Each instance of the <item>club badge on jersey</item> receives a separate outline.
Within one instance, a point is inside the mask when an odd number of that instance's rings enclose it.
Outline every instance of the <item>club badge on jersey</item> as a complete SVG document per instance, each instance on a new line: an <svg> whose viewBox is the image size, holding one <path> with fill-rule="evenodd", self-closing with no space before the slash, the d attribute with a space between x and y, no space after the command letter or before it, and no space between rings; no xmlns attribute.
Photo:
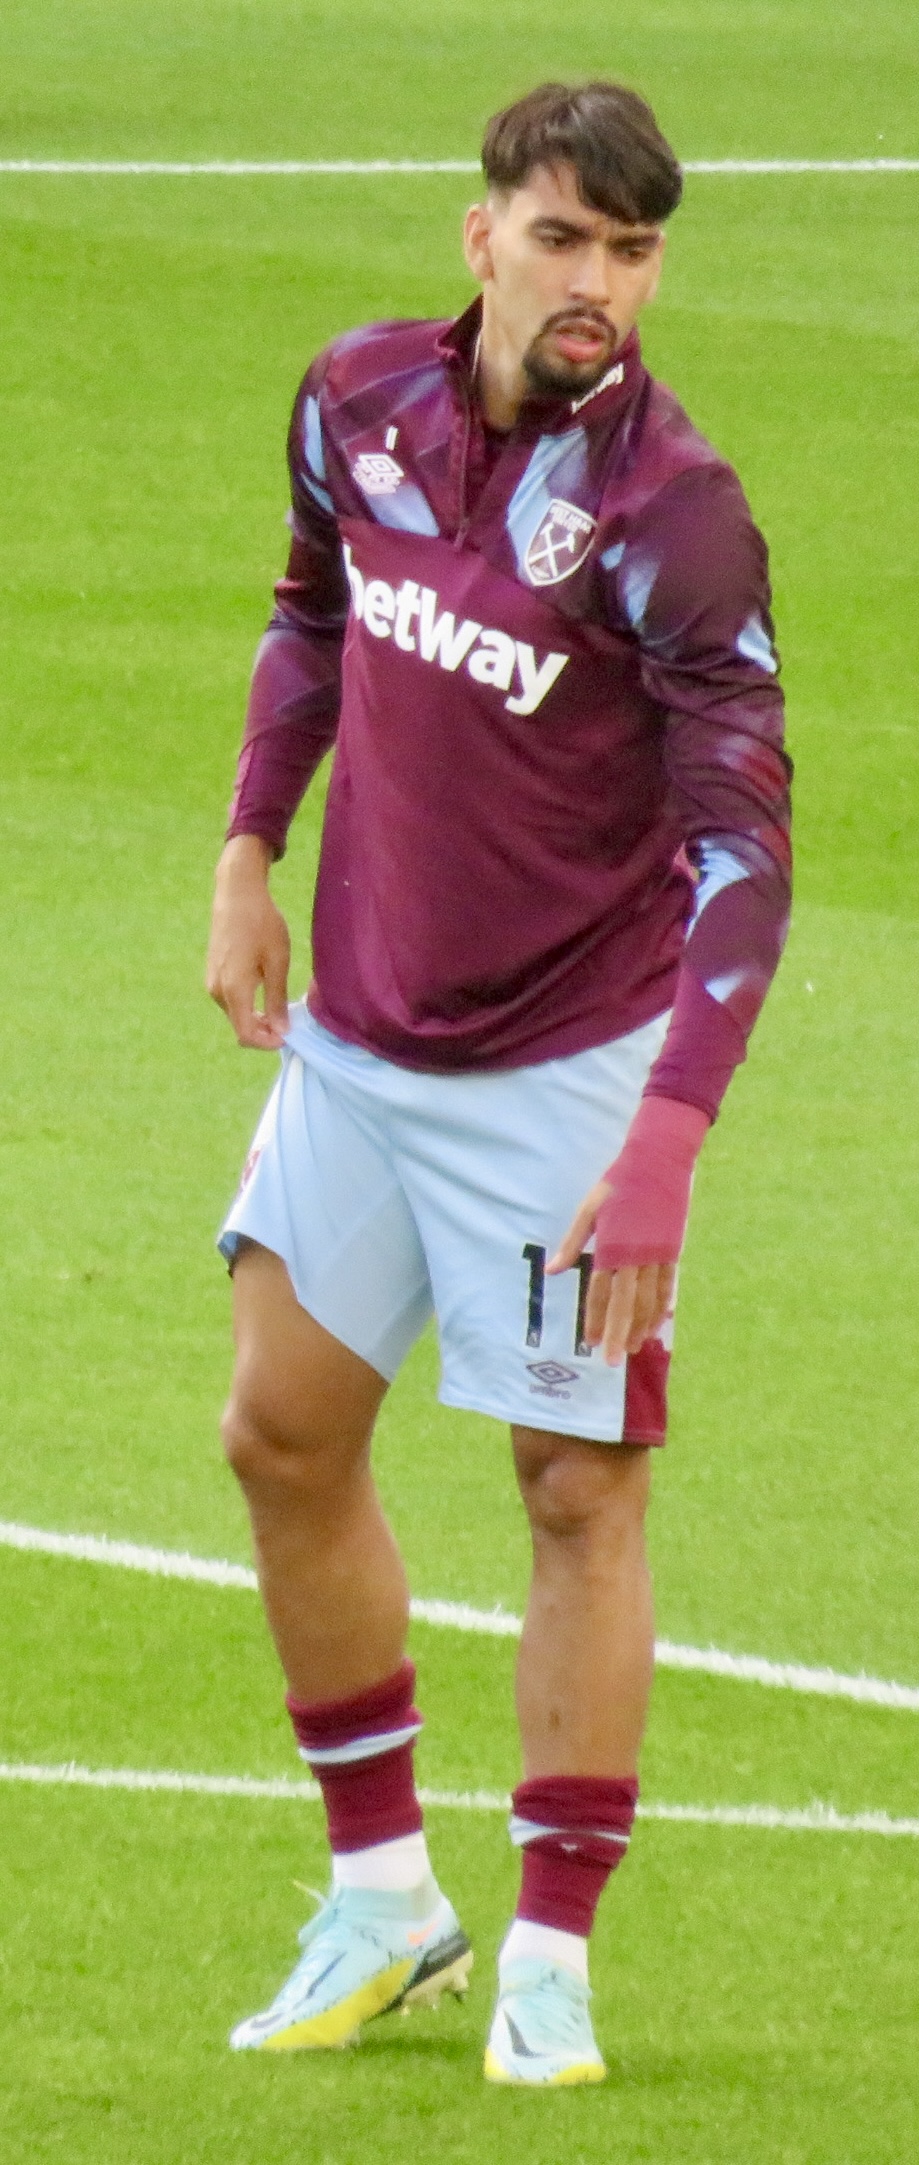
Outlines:
<svg viewBox="0 0 919 2165"><path fill-rule="evenodd" d="M539 587L556 584L572 575L584 561L596 528L596 520L580 508L561 498L553 498L536 528L527 548L524 560L526 574L532 585Z"/></svg>

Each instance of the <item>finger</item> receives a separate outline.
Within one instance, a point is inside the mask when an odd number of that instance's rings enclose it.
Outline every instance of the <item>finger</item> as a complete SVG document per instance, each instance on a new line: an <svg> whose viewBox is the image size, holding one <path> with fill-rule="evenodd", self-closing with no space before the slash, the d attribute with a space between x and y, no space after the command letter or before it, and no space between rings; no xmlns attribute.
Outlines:
<svg viewBox="0 0 919 2165"><path fill-rule="evenodd" d="M656 1301L653 1315L648 1327L647 1335L651 1337L658 1336L663 1325L674 1309L677 1274L677 1264L660 1265L658 1271Z"/></svg>
<svg viewBox="0 0 919 2165"><path fill-rule="evenodd" d="M271 1050L276 1049L281 1040L274 1025L266 1022L266 1018L258 1010L253 1010L238 1022L233 1024L238 1043L245 1049Z"/></svg>
<svg viewBox="0 0 919 2165"><path fill-rule="evenodd" d="M225 959L212 945L206 960L204 982L207 995L228 1015L229 1007L228 1003L233 991L232 980L228 981Z"/></svg>
<svg viewBox="0 0 919 2165"><path fill-rule="evenodd" d="M287 1024L280 1025L255 1009L249 1019L244 1032L238 1034L240 1043L245 1049L268 1050L275 1051L280 1050L286 1040Z"/></svg>
<svg viewBox="0 0 919 2165"><path fill-rule="evenodd" d="M587 1290L587 1303L583 1320L583 1335L588 1344L596 1347L603 1342L613 1287L626 1273L622 1271L594 1271ZM620 1288L620 1301L622 1301L622 1288Z"/></svg>
<svg viewBox="0 0 919 2165"><path fill-rule="evenodd" d="M565 1235L556 1252L546 1265L547 1274L556 1274L571 1268L579 1259L585 1243L591 1236L594 1226L594 1214L582 1205Z"/></svg>
<svg viewBox="0 0 919 2165"><path fill-rule="evenodd" d="M639 1273L636 1268L630 1266L616 1272L613 1276L601 1342L603 1357L609 1366L621 1365L627 1351L635 1300L636 1286Z"/></svg>
<svg viewBox="0 0 919 2165"><path fill-rule="evenodd" d="M212 996L225 1012L239 1044L246 1049L277 1049L284 1040L287 1027L287 1013L285 1008L282 1025L258 1009L255 1004L259 977L256 969L241 977L218 979L212 991Z"/></svg>
<svg viewBox="0 0 919 2165"><path fill-rule="evenodd" d="M608 1191L606 1184L600 1183L584 1200L575 1214L571 1224L556 1252L546 1266L547 1274L556 1274L574 1266L580 1259L586 1243L594 1232L598 1210Z"/></svg>
<svg viewBox="0 0 919 2165"><path fill-rule="evenodd" d="M289 941L279 934L269 945L263 957L264 1012L266 1020L281 1030L282 1038L288 1028L288 974L290 955Z"/></svg>
<svg viewBox="0 0 919 2165"><path fill-rule="evenodd" d="M601 1344L613 1280L612 1272L596 1268L591 1275L585 1309L584 1334L586 1342L592 1346Z"/></svg>
<svg viewBox="0 0 919 2165"><path fill-rule="evenodd" d="M637 1354L648 1337L652 1334L659 1304L659 1265L653 1264L639 1268L636 1283L631 1322L626 1349L629 1354Z"/></svg>
<svg viewBox="0 0 919 2165"><path fill-rule="evenodd" d="M252 972L241 978L237 976L231 979L223 978L213 996L224 1011L239 1042L244 1045L250 1043L252 1028L257 1018L255 1009L256 975Z"/></svg>

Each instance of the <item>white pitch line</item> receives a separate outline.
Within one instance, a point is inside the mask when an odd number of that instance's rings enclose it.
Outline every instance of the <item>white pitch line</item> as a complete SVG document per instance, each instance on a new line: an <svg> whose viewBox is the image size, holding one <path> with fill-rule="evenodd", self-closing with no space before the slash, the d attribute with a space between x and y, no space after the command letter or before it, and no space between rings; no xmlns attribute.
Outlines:
<svg viewBox="0 0 919 2165"><path fill-rule="evenodd" d="M69 1762L58 1765L8 1762L0 1764L0 1782L44 1786L61 1786L136 1793L191 1794L262 1801L318 1802L321 1792L314 1782L199 1774L168 1770L96 1769ZM818 1802L802 1808L784 1809L767 1805L731 1806L680 1805L654 1801L638 1805L638 1817L651 1821L773 1831L825 1832L919 1839L919 1819L897 1819L880 1810L842 1815L835 1807ZM486 1790L461 1791L421 1788L418 1801L431 1808L504 1814L510 1810L510 1796Z"/></svg>
<svg viewBox="0 0 919 2165"><path fill-rule="evenodd" d="M175 177L266 177L472 174L481 172L478 160L212 160L204 161L23 159L0 159L0 173L28 175ZM873 159L737 159L684 161L683 171L689 175L884 174L919 172L919 159L881 158Z"/></svg>
<svg viewBox="0 0 919 2165"><path fill-rule="evenodd" d="M638 1816L651 1820L728 1827L741 1827L753 1829L871 1834L919 1839L919 1818L894 1818L882 1811L867 1811L849 1815L838 1812L834 1806L815 1801L810 1806L787 1809L765 1805L735 1806L695 1806L651 1802L637 1807Z"/></svg>
<svg viewBox="0 0 919 2165"><path fill-rule="evenodd" d="M847 160L769 159L689 161L683 163L682 169L685 173L706 175L839 174L909 173L919 172L919 159L900 159L881 158Z"/></svg>
<svg viewBox="0 0 919 2165"><path fill-rule="evenodd" d="M482 171L478 161L452 160L429 161L387 160L296 161L292 160L262 161L231 160L195 161L175 161L31 160L0 160L0 172L29 174L163 177L211 176L222 177L295 177L309 175L349 175L469 173Z"/></svg>
<svg viewBox="0 0 919 2165"><path fill-rule="evenodd" d="M110 1539L104 1536L63 1534L12 1522L0 1521L0 1546L75 1560L103 1564L142 1572L149 1575L208 1583L223 1587L257 1590L257 1574L249 1567L225 1561L198 1558L186 1552L179 1552Z"/></svg>
<svg viewBox="0 0 919 2165"><path fill-rule="evenodd" d="M919 1712L919 1688L860 1674L846 1674L821 1666L774 1662L761 1657L728 1653L714 1648L702 1649L659 1641L654 1649L658 1666L682 1670L695 1670L734 1681L751 1683L901 1711Z"/></svg>
<svg viewBox="0 0 919 2165"><path fill-rule="evenodd" d="M919 1712L919 1687L860 1675L849 1675L824 1667L770 1661L763 1657L734 1654L711 1647L704 1649L663 1640L656 1641L655 1656L659 1667L702 1673L730 1680L903 1711ZM248 1566L96 1536L65 1534L0 1520L0 1547L132 1570L148 1575L245 1590L257 1590L256 1574ZM520 1637L521 1619L498 1606L486 1611L465 1603L422 1598L411 1600L412 1619L434 1626L496 1637Z"/></svg>

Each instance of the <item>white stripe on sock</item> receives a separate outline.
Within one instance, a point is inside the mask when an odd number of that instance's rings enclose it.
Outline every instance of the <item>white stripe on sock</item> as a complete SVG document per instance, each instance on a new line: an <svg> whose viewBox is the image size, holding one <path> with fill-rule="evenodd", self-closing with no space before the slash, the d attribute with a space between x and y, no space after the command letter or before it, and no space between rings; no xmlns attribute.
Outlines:
<svg viewBox="0 0 919 2165"><path fill-rule="evenodd" d="M329 1748L317 1748L299 1745L300 1756L311 1766L320 1767L330 1765L355 1763L377 1757L394 1750L417 1736L423 1724L418 1720L397 1730L356 1739L342 1745Z"/></svg>
<svg viewBox="0 0 919 2165"><path fill-rule="evenodd" d="M523 1847L543 1837L570 1836L573 1831L575 1840L579 1830L545 1825L533 1822L512 1813L509 1823L510 1838L513 1845ZM600 1828L583 1829L593 1838L598 1838L626 1848L630 1838L628 1834Z"/></svg>

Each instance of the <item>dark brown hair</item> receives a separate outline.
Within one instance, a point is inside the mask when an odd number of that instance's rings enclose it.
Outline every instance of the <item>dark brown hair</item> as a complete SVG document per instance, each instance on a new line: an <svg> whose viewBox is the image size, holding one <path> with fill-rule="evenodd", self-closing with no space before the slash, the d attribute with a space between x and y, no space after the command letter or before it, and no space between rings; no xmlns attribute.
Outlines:
<svg viewBox="0 0 919 2165"><path fill-rule="evenodd" d="M493 117L486 127L481 156L488 187L505 194L523 185L535 167L568 164L575 170L580 197L591 207L627 223L661 223L676 207L682 195L682 174L677 158L659 129L650 106L635 91L611 82L595 81L578 88L556 83L543 84Z"/></svg>

